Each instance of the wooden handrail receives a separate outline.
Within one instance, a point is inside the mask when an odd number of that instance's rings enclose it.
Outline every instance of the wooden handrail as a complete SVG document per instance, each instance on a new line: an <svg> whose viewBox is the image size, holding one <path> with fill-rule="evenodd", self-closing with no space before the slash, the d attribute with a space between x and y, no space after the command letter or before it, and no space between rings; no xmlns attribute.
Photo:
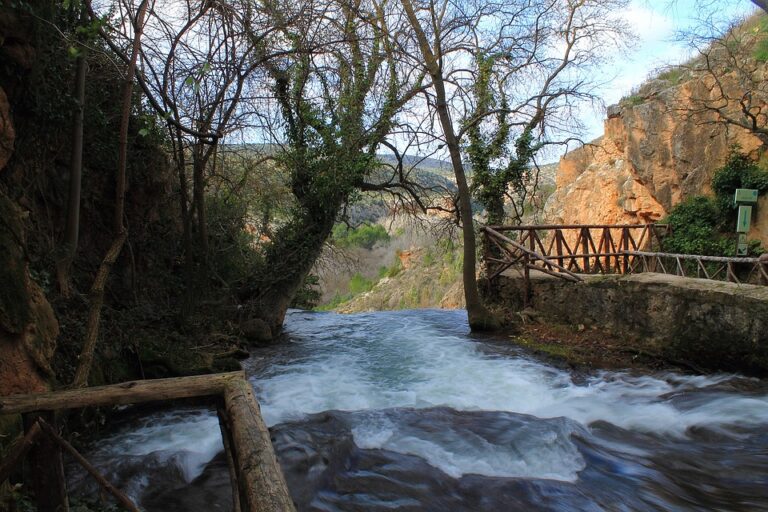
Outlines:
<svg viewBox="0 0 768 512"><path fill-rule="evenodd" d="M634 256L659 257L668 258L717 262L726 263L750 263L754 264L759 262L759 258L753 257L725 257L702 255L681 254L675 253L646 252L642 251L627 251L627 254Z"/></svg>
<svg viewBox="0 0 768 512"><path fill-rule="evenodd" d="M0 415L26 413L34 411L50 411L99 406L122 405L208 396L222 396L227 385L234 380L245 379L244 372L231 372L219 374L149 380L132 381L118 384L36 394L0 396Z"/></svg>
<svg viewBox="0 0 768 512"><path fill-rule="evenodd" d="M295 508L285 480L276 458L268 430L261 416L260 409L251 385L242 371L219 374L152 380L135 381L112 385L28 395L0 396L0 415L50 411L97 406L119 405L201 397L213 397L220 405L220 420L226 423L221 429L226 438L227 457L234 467L229 467L239 493L235 500L242 512L294 512ZM36 422L26 436L27 440L40 434ZM52 436L55 431L49 428L45 432ZM19 457L14 454L13 463L17 463ZM64 441L54 436L59 443ZM26 442L20 449L31 443Z"/></svg>
<svg viewBox="0 0 768 512"><path fill-rule="evenodd" d="M669 229L667 224L650 223L646 224L580 224L558 225L551 224L545 225L529 225L507 226L485 226L498 232L509 231L538 230L569 229L605 229L603 228L615 229L632 228L639 229L649 227L653 227L663 229Z"/></svg>
<svg viewBox="0 0 768 512"><path fill-rule="evenodd" d="M531 250L496 231L492 228L486 226L482 229L491 234L497 238L510 245L529 256L531 258L542 262L549 267L557 269L565 275L557 277L568 279L566 276L570 277L572 281L582 281L580 277L564 267L536 252Z"/></svg>
<svg viewBox="0 0 768 512"><path fill-rule="evenodd" d="M734 282L744 279L737 271L737 265L754 265L745 280L768 285L768 265L750 257L725 257L653 252L660 244L664 233L669 232L669 224L595 224L495 226L488 226L481 228L492 242L493 253L486 249L485 261L488 265L488 276L491 280L512 266L522 266L527 281L531 268L563 278L562 271L567 270L569 276L596 273L604 274L613 273L623 274L660 269L664 273L672 273L687 277L688 268L684 261L696 262L696 275L711 279L718 278L724 270L725 279ZM705 265L720 264L721 268L713 273ZM512 232L520 233L517 241L503 235ZM667 260L675 260L668 271L666 264Z"/></svg>

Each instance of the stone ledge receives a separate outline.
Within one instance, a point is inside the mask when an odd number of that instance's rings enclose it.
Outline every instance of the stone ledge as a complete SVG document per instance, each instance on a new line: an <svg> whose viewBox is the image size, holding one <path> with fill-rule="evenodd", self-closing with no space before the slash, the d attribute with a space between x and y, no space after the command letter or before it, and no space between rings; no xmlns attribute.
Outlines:
<svg viewBox="0 0 768 512"><path fill-rule="evenodd" d="M768 376L768 287L722 282L652 273L630 275L586 276L582 283L571 283L540 273L532 273L530 304L546 323L593 326L633 343L639 342L651 346L672 358L686 360L707 369L738 372ZM524 280L513 273L504 273L488 290L488 300L505 309L518 311L523 308Z"/></svg>

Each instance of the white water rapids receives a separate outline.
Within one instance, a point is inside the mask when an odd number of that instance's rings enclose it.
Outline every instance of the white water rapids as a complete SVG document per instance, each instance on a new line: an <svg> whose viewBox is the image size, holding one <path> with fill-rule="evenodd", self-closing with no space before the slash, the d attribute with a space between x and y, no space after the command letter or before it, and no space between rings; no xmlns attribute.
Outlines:
<svg viewBox="0 0 768 512"><path fill-rule="evenodd" d="M736 441L751 430L768 427L768 389L762 381L729 375L699 376L605 372L589 375L575 375L532 358L499 338L469 337L464 312L418 311L348 315L291 311L286 324L287 339L283 345L256 351L246 366L269 426L302 421L310 415L327 411L350 411L350 431L356 447L366 450L379 449L416 456L454 479L470 474L504 478L546 479L574 483L588 464L573 437L588 438L594 428L607 424L627 432L627 436L651 436L658 444L692 444L691 435L702 430ZM95 452L107 459L119 456L173 459L188 482L195 478L221 448L218 420L210 411L181 411L155 414L101 442ZM435 424L419 418L418 411L445 408L455 411L491 411L531 416L504 427L507 416L499 416L493 427L504 432L487 433L481 425L455 420ZM640 444L602 438L601 445L628 458L649 456L651 449ZM134 477L129 489L136 496L147 482ZM629 473L641 471L630 464L617 465L617 471ZM412 414L399 413L391 409L417 410Z"/></svg>

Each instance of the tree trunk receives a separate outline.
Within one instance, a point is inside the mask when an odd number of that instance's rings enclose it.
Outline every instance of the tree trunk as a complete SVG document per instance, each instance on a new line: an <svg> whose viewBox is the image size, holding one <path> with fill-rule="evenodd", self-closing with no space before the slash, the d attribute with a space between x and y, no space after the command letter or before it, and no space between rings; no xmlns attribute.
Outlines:
<svg viewBox="0 0 768 512"><path fill-rule="evenodd" d="M267 251L265 262L257 281L252 288L257 294L250 304L253 315L265 321L271 328L273 335L280 332L287 310L299 289L310 272L332 230L335 219L340 209L340 205L334 207L334 203L325 207L323 212L308 212L295 221L277 232L272 244Z"/></svg>
<svg viewBox="0 0 768 512"><path fill-rule="evenodd" d="M233 453L238 470L239 502L243 509L249 511L274 511L287 512L295 510L286 482L275 455L269 432L263 420L251 385L245 378L231 381L224 393L224 398L229 431L237 448Z"/></svg>
<svg viewBox="0 0 768 512"><path fill-rule="evenodd" d="M91 288L91 300L86 337L73 383L74 387L82 387L87 386L88 378L92 364L95 348L98 338L100 318L104 297L106 284L112 267L119 256L127 237L127 231L123 222L126 182L128 131L131 111L133 84L142 35L144 20L148 5L148 0L142 0L138 8L134 26L135 35L132 44L132 52L129 64L127 68L122 97L122 105L119 146L118 165L116 176L116 191L114 217L115 239L104 257Z"/></svg>
<svg viewBox="0 0 768 512"><path fill-rule="evenodd" d="M474 330L490 330L499 328L499 322L483 305L479 295L476 276L476 244L470 193L462 160L459 145L448 109L444 81L441 66L431 49L429 43L416 15L410 0L400 0L417 38L421 52L432 80L437 102L436 107L456 178L459 197L459 210L464 246L462 275L469 325Z"/></svg>
<svg viewBox="0 0 768 512"><path fill-rule="evenodd" d="M174 142L174 158L177 168L179 184L179 201L182 224L182 237L184 256L184 279L185 283L184 300L181 309L181 313L184 318L193 312L195 305L195 297L194 288L195 274L194 270L195 258L192 240L192 222L190 208L188 182L186 170L186 158L184 148L184 141L181 130L169 124L169 128Z"/></svg>
<svg viewBox="0 0 768 512"><path fill-rule="evenodd" d="M208 237L207 222L205 204L205 180L204 173L207 160L207 153L204 148L202 142L197 142L194 148L193 155L193 198L197 217L198 239L201 255L201 259L203 262L207 261L209 248L208 243Z"/></svg>
<svg viewBox="0 0 768 512"><path fill-rule="evenodd" d="M76 60L76 71L74 93L76 104L73 115L72 130L72 146L70 164L70 177L66 224L62 246L62 254L57 266L59 286L61 294L67 299L70 295L70 270L78 246L82 167L83 141L83 127L86 71L85 47L80 47L80 53Z"/></svg>
<svg viewBox="0 0 768 512"><path fill-rule="evenodd" d="M38 512L68 512L69 509L61 448L52 439L44 435L38 435L37 440L31 449L28 455L30 475ZM37 417L43 417L51 424L56 425L54 413L50 412L36 412L24 414L23 419L26 433L30 433L37 424Z"/></svg>
<svg viewBox="0 0 768 512"><path fill-rule="evenodd" d="M99 268L90 292L90 306L85 339L73 383L73 387L86 387L94 355L95 347L97 343L100 324L100 317L104 299L106 283L113 265L120 253L127 237L127 233L123 232L116 239L106 254Z"/></svg>

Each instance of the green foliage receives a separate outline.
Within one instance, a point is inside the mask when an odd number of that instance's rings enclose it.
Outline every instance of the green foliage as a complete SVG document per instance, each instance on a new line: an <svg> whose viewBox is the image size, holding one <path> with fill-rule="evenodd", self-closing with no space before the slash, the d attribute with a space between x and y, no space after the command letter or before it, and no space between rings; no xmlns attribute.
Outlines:
<svg viewBox="0 0 768 512"><path fill-rule="evenodd" d="M727 256L735 255L735 237L734 230L737 210L733 204L734 191L738 188L754 188L765 194L768 189L768 173L762 169L745 155L739 153L735 147L725 165L715 172L712 181L712 186L716 198L700 196L692 197L673 208L669 215L663 222L670 225L673 232L664 239L663 248L665 252L706 255ZM759 254L762 250L758 242L750 241L749 254Z"/></svg>
<svg viewBox="0 0 768 512"><path fill-rule="evenodd" d="M348 286L348 293L342 294L337 293L331 301L324 305L314 307L318 311L329 311L334 310L342 304L351 300L357 295L370 291L376 283L373 281L366 278L361 273L355 273L350 279Z"/></svg>
<svg viewBox="0 0 768 512"><path fill-rule="evenodd" d="M351 278L349 284L349 291L352 295L356 295L370 291L373 287L375 283L373 281L366 278L359 273L355 273Z"/></svg>
<svg viewBox="0 0 768 512"><path fill-rule="evenodd" d="M732 237L728 237L721 230L723 220L722 213L716 201L704 196L694 196L677 205L663 222L669 224L672 232L663 241L663 248L665 252L686 254L713 255L722 256L735 254L735 245Z"/></svg>
<svg viewBox="0 0 768 512"><path fill-rule="evenodd" d="M486 210L488 224L503 224L505 215L504 206L508 191L511 187L516 202L515 211L522 212L528 196L528 188L531 183L531 164L542 144L535 141L533 130L542 119L535 117L518 133L514 133L509 118L507 98L501 90L493 90L498 85L494 75L494 65L498 56L476 55L477 75L473 91L476 103L475 109L472 114L465 122L469 142L465 149L472 167L472 177L471 192Z"/></svg>
<svg viewBox="0 0 768 512"><path fill-rule="evenodd" d="M396 257L394 263L388 267L382 266L379 270L379 280L385 277L392 278L399 274L403 269L402 263L399 257Z"/></svg>
<svg viewBox="0 0 768 512"><path fill-rule="evenodd" d="M21 211L0 191L0 283L0 328L7 332L20 333L25 328L30 318L31 312L29 308L30 293L27 288L24 264L23 230Z"/></svg>
<svg viewBox="0 0 768 512"><path fill-rule="evenodd" d="M753 52L753 56L756 61L763 63L768 62L768 38L761 38L755 45Z"/></svg>
<svg viewBox="0 0 768 512"><path fill-rule="evenodd" d="M759 62L768 62L768 17L762 16L754 30L757 35L756 41L753 48L752 53L753 58Z"/></svg>
<svg viewBox="0 0 768 512"><path fill-rule="evenodd" d="M669 82L673 85L676 85L680 83L685 73L684 69L680 67L672 67L660 73L657 77L657 79Z"/></svg>
<svg viewBox="0 0 768 512"><path fill-rule="evenodd" d="M211 252L210 263L212 271L223 281L231 287L244 282L250 274L254 266L259 259L259 255L254 247L254 238L246 231L247 215L247 205L237 197L233 196L224 197L212 196L207 198L206 204L209 226L211 226L209 243Z"/></svg>
<svg viewBox="0 0 768 512"><path fill-rule="evenodd" d="M712 180L712 188L715 193L719 207L725 212L734 211L733 198L735 190L739 188L757 189L761 195L768 190L768 172L760 168L756 162L752 161L749 157L738 152L738 148L734 148L724 166L716 171Z"/></svg>
<svg viewBox="0 0 768 512"><path fill-rule="evenodd" d="M302 309L313 309L317 307L322 295L318 288L319 286L319 277L314 274L308 274L302 285L297 292L291 304L291 307Z"/></svg>
<svg viewBox="0 0 768 512"><path fill-rule="evenodd" d="M358 227L350 229L345 224L337 224L333 230L333 243L338 247L346 248L353 247L358 247L368 249L372 249L375 244L379 242L386 242L391 239L385 228L378 224L370 224L366 223Z"/></svg>
<svg viewBox="0 0 768 512"><path fill-rule="evenodd" d="M425 253L422 259L422 262L425 267L429 267L433 265L435 262L435 256L431 249L432 248L428 248Z"/></svg>
<svg viewBox="0 0 768 512"><path fill-rule="evenodd" d="M637 106L643 104L645 100L645 98L637 94L632 94L627 97L622 99L620 102L630 106Z"/></svg>

